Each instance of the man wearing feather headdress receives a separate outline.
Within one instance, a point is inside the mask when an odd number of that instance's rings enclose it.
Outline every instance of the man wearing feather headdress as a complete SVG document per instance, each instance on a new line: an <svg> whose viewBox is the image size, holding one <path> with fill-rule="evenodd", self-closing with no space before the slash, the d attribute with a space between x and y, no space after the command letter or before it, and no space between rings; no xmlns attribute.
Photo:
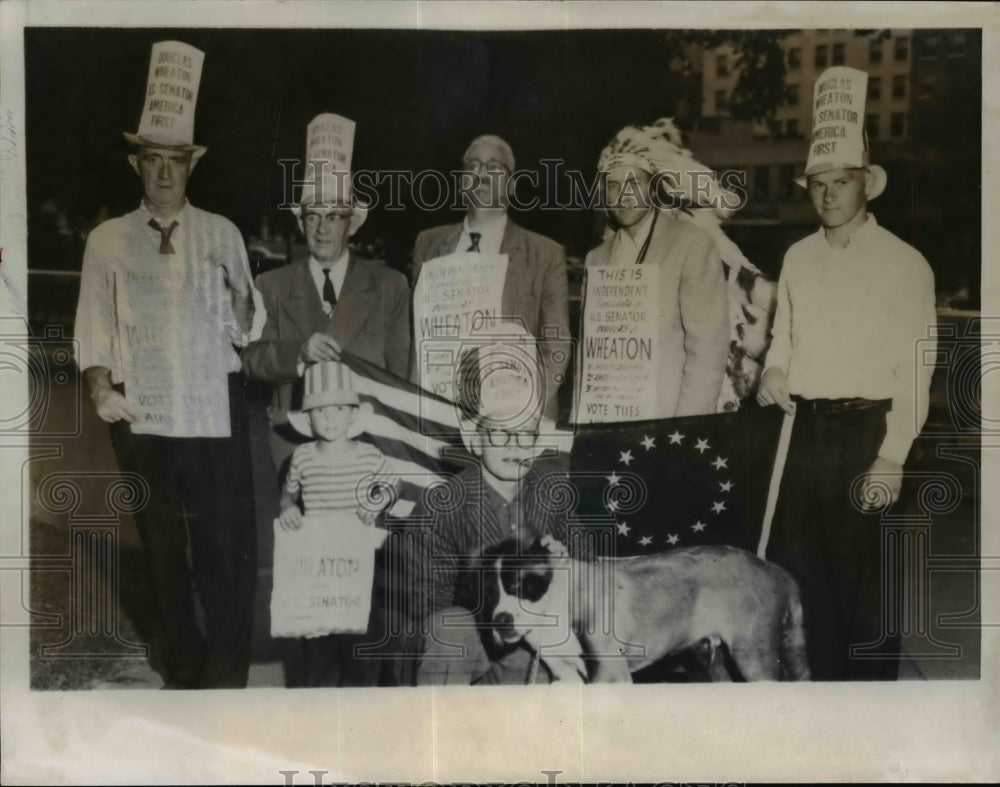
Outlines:
<svg viewBox="0 0 1000 787"><path fill-rule="evenodd" d="M605 211L611 226L602 244L587 254L586 266L653 264L660 269L658 329L661 354L654 377L657 393L656 418L706 414L734 408L756 383L759 364L749 362L746 346L760 333L753 355L764 354L768 308L752 305L753 284L761 276L723 232L718 222L741 205L739 195L722 187L714 173L682 147L680 131L666 117L647 127L628 126L618 132L602 152L597 167L603 179ZM757 324L759 331L745 329Z"/></svg>

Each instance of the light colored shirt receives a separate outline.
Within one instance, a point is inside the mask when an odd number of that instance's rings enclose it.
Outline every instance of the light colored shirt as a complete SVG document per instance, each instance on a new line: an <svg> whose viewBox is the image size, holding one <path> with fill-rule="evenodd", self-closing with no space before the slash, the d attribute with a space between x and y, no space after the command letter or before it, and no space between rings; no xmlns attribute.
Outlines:
<svg viewBox="0 0 1000 787"><path fill-rule="evenodd" d="M385 499L375 488L381 485L389 487L393 485L386 457L375 447L367 443L356 443L357 450L348 461L334 457L333 461L320 455L315 441L299 445L292 455L284 490L295 499L301 493L305 513L336 510L354 511L360 506L372 506L372 500Z"/></svg>
<svg viewBox="0 0 1000 787"><path fill-rule="evenodd" d="M84 254L74 333L77 342L76 357L81 370L102 365L110 370L113 384L123 382L122 347L116 301L116 283L140 276L145 272L167 270L198 322L197 333L204 341L167 348L187 358L195 368L218 365L214 359L222 359L220 368L212 369L222 374L240 371L240 357L234 346L244 346L253 337L240 328L233 313L231 293L224 283L219 261L225 258L230 266L242 266L247 280L251 280L248 261L243 239L235 225L224 217L204 211L187 203L174 218L178 223L169 239L175 254L160 255L160 233L147 224L154 215L143 205L131 213L102 223L90 233ZM154 313L148 316L150 329L162 328L164 324ZM254 290L255 312L262 312L260 297ZM254 330L259 331L260 318L255 313ZM161 336L169 336L169 331L161 331Z"/></svg>
<svg viewBox="0 0 1000 787"><path fill-rule="evenodd" d="M766 368L777 367L786 374L790 393L807 398L847 398L892 399L892 410L887 416L887 433L878 454L903 465L912 442L926 421L933 364L924 360L933 356L936 320L933 272L921 253L878 225L872 215L856 232L843 250L829 245L822 229L793 245L786 254L778 286L778 302Z"/></svg>
<svg viewBox="0 0 1000 787"><path fill-rule="evenodd" d="M330 265L325 266L310 255L309 266L312 277L321 301L323 300L323 290L325 282L324 267L330 268L330 279L333 285L336 298L340 298L346 274L349 258L349 252L346 248L341 256Z"/></svg>
<svg viewBox="0 0 1000 787"><path fill-rule="evenodd" d="M506 214L504 212L502 220L477 229L480 234L478 252L485 254L499 254L507 222ZM463 228L458 243L455 248L455 252L466 252L472 244L468 216L463 221Z"/></svg>
<svg viewBox="0 0 1000 787"><path fill-rule="evenodd" d="M610 260L612 265L634 265L637 261L642 247L650 233L650 228L656 211L651 209L638 225L635 237L623 228L617 230L612 241Z"/></svg>

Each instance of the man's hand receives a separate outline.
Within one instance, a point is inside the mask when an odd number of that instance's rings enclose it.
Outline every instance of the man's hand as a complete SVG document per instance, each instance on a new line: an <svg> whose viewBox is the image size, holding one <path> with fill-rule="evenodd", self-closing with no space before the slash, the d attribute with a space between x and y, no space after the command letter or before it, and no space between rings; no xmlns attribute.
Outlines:
<svg viewBox="0 0 1000 787"><path fill-rule="evenodd" d="M340 348L336 341L327 334L316 332L309 337L300 348L299 359L305 362L338 361L340 357Z"/></svg>
<svg viewBox="0 0 1000 787"><path fill-rule="evenodd" d="M131 402L124 396L112 388L104 388L96 391L93 396L98 416L106 422L111 423L123 420L129 423L135 423L139 418L139 412Z"/></svg>
<svg viewBox="0 0 1000 787"><path fill-rule="evenodd" d="M218 255L216 263L222 271L224 283L233 293L245 298L250 296L252 284L249 273L241 263L239 257L229 257L225 255Z"/></svg>
<svg viewBox="0 0 1000 787"><path fill-rule="evenodd" d="M378 514L362 506L358 506L355 513L357 517L364 526L372 526L375 524Z"/></svg>
<svg viewBox="0 0 1000 787"><path fill-rule="evenodd" d="M903 477L903 466L892 460L878 456L869 469L861 489L861 502L865 511L883 509L894 503L899 499Z"/></svg>
<svg viewBox="0 0 1000 787"><path fill-rule="evenodd" d="M287 531L298 530L302 527L303 515L297 505L292 505L281 511L279 515L279 521L283 529Z"/></svg>
<svg viewBox="0 0 1000 787"><path fill-rule="evenodd" d="M767 369L761 379L757 395L757 401L760 405L765 406L776 404L788 415L794 415L796 406L790 396L786 378L783 372L775 366Z"/></svg>

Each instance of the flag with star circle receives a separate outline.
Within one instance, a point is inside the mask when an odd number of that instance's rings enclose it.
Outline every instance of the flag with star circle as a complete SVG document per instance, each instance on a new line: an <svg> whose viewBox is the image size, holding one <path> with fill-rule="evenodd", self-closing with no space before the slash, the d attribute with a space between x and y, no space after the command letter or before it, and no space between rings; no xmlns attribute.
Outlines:
<svg viewBox="0 0 1000 787"><path fill-rule="evenodd" d="M610 553L623 556L694 545L725 544L755 551L759 537L781 421L779 408L761 408L749 404L737 412L657 421L579 426L573 445L570 474L579 494L577 509L581 524L612 534L604 540Z"/></svg>

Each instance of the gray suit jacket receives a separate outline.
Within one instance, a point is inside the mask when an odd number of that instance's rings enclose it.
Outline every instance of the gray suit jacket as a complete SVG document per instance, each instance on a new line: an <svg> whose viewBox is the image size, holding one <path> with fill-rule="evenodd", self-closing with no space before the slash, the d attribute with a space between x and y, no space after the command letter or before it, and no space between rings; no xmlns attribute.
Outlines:
<svg viewBox="0 0 1000 787"><path fill-rule="evenodd" d="M550 239L520 227L508 218L499 253L508 255L508 265L501 302L503 317L519 318L528 332L539 340L539 351L545 374L545 415L555 420L558 414L557 391L562 382L569 359L569 340L568 285L565 254L562 246ZM414 283L418 279L421 266L425 261L454 253L463 228L461 223L427 229L418 235L414 247Z"/></svg>
<svg viewBox="0 0 1000 787"><path fill-rule="evenodd" d="M301 394L297 367L299 350L308 337L317 332L327 333L336 340L342 349L371 362L403 378L407 378L410 354L409 288L403 275L379 262L361 259L351 252L343 287L332 317L327 317L309 270L307 257L259 276L255 283L263 298L267 313L267 320L261 338L244 349L242 355L243 369L248 378L275 383L275 389L269 414L274 425L287 421L286 411L299 407Z"/></svg>

